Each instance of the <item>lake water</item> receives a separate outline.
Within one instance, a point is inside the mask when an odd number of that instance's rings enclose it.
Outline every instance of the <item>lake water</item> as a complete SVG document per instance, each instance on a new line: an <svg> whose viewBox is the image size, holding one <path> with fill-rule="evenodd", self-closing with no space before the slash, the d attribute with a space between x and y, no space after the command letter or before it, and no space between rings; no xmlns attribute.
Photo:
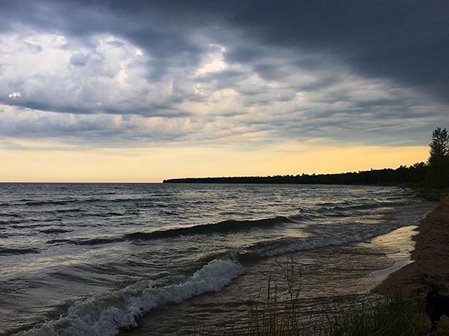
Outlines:
<svg viewBox="0 0 449 336"><path fill-rule="evenodd" d="M172 184L0 184L0 335L117 335L119 327L134 326L141 323L151 326L152 313L159 317L155 324L166 323L164 334L175 332L181 315L173 313L181 308L198 321L201 317L189 303L196 298L214 297L215 301L233 291L227 302L240 294L235 284L244 281L251 287L251 272L264 273L273 257L307 251L308 278L318 277L319 263L326 263L326 268L346 261L345 257L334 259L335 252L360 242L367 242L402 227L413 225L435 206L416 198L407 190L391 187L348 186ZM147 329L156 334L163 329ZM138 327L134 334L143 333ZM144 314L146 319L138 320Z"/></svg>

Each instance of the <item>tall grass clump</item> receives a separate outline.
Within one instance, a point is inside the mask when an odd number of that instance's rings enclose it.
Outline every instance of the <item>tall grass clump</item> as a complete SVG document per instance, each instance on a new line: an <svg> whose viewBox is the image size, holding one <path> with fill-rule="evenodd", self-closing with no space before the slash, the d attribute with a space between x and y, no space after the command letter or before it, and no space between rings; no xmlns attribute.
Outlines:
<svg viewBox="0 0 449 336"><path fill-rule="evenodd" d="M299 308L301 287L301 276L300 269L291 256L290 259L286 264L277 263L278 271L284 280L283 287L285 294L281 296L278 288L278 284L272 281L272 276L269 277L265 296L261 293L257 299L251 301L249 312L249 317L250 324L246 334L251 335L306 335L302 333L304 324L302 320Z"/></svg>
<svg viewBox="0 0 449 336"><path fill-rule="evenodd" d="M363 336L361 335L392 336L409 335L411 336L426 335L429 329L428 324L428 320L422 308L417 304L399 295L394 295L355 305L349 309L344 311L340 314L335 314L330 316L326 332L323 334L334 336ZM312 333L309 335L316 335Z"/></svg>

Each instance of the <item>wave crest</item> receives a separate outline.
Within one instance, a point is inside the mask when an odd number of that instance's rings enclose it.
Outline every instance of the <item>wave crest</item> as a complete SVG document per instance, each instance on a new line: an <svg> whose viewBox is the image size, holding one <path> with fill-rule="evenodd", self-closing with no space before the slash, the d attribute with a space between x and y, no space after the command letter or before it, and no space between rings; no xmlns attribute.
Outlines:
<svg viewBox="0 0 449 336"><path fill-rule="evenodd" d="M38 328L16 334L18 336L64 335L69 336L113 336L118 334L121 328L137 326L137 320L145 313L157 307L164 305L178 303L195 296L205 293L218 291L227 285L236 277L244 272L244 268L238 263L228 260L217 259L210 262L197 271L185 282L158 288L151 287L151 283L147 281L138 282L119 291L107 293L100 293L86 300L73 305L69 309L67 315L58 320L49 322Z"/></svg>
<svg viewBox="0 0 449 336"><path fill-rule="evenodd" d="M171 229L161 230L150 232L135 232L127 234L121 237L101 238L85 239L87 238L71 239L58 239L48 240L46 244L51 244L55 245L60 244L89 245L96 245L103 244L126 241L140 241L160 239L170 238L189 235L200 235L218 233L226 233L250 230L257 227L268 227L283 224L292 223L294 220L290 218L282 216L277 216L277 217L255 220L228 220L212 224L205 224L186 227L180 227ZM300 219L299 215L294 217L295 220Z"/></svg>
<svg viewBox="0 0 449 336"><path fill-rule="evenodd" d="M148 240L164 238L169 238L184 235L206 234L217 233L225 233L238 231L249 230L255 227L265 227L294 222L287 217L281 216L276 217L256 220L228 220L212 224L206 224L187 227L182 227L171 229L149 232L137 232L125 235L122 239L129 240Z"/></svg>

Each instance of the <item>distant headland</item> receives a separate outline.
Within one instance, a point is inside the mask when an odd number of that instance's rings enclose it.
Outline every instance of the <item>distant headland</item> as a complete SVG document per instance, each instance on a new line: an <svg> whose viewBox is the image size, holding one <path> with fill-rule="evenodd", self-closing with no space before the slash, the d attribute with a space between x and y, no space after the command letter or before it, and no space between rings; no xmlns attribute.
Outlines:
<svg viewBox="0 0 449 336"><path fill-rule="evenodd" d="M177 178L164 180L163 183L218 183L241 184L326 184L349 185L383 185L414 184L418 184L424 181L428 167L424 162L420 162L411 166L402 166L396 169L382 169L354 172L327 174L309 174L287 175L263 176L222 177L186 178Z"/></svg>

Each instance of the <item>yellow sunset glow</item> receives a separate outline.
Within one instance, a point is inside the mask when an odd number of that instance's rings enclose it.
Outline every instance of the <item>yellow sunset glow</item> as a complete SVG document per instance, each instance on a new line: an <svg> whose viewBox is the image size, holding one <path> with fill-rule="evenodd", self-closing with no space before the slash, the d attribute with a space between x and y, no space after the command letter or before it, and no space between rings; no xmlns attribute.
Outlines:
<svg viewBox="0 0 449 336"><path fill-rule="evenodd" d="M4 149L0 151L3 163L0 167L0 176L2 181L67 182L158 182L166 178L181 177L271 175L283 174L328 173L376 169L388 167L395 168L401 165L407 165L426 160L428 155L428 148L424 146L390 147L368 146L363 147L319 145L315 144L303 145L288 143L258 151L239 151L234 148L218 147L149 148L117 149L102 150L58 149L22 151Z"/></svg>

